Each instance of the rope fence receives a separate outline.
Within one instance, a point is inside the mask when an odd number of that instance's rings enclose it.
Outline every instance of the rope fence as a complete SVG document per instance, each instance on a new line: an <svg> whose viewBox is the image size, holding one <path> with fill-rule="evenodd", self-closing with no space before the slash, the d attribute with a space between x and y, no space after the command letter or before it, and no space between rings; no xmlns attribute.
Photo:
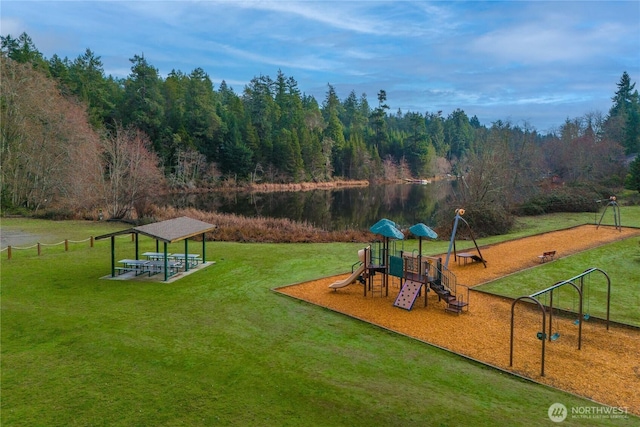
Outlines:
<svg viewBox="0 0 640 427"><path fill-rule="evenodd" d="M39 242L32 245L23 247L19 246L14 246L10 245L4 248L0 248L0 253L7 251L7 257L10 261L12 259L13 251L18 250L28 250L36 248L38 256L42 255L42 251L43 247L52 247L62 245L64 244L64 250L69 252L69 243L76 244L87 242L90 242L89 247L93 249L95 240L93 236L87 238L82 240L72 240L66 239L60 242L56 243L43 243ZM116 236L114 237L118 238L130 238L131 242L135 241L135 233L130 233L130 237L126 235Z"/></svg>

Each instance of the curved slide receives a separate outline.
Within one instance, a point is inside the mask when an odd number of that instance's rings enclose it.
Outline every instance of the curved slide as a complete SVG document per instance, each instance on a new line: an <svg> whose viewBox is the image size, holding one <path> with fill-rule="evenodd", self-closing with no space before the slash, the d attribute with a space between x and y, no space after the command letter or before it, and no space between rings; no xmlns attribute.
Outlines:
<svg viewBox="0 0 640 427"><path fill-rule="evenodd" d="M345 280L339 281L333 283L328 287L335 289L345 287L355 282L358 278L365 270L365 258L368 247L358 251L358 255L359 259L362 264L347 278Z"/></svg>
<svg viewBox="0 0 640 427"><path fill-rule="evenodd" d="M364 272L365 268L364 264L362 264L345 280L339 281L333 283L328 287L335 289L345 287L355 282L362 273Z"/></svg>

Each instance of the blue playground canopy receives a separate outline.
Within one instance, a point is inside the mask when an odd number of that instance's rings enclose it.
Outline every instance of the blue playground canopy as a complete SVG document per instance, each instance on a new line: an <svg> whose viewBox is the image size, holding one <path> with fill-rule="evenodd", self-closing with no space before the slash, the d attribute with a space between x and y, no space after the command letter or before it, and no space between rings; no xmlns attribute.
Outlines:
<svg viewBox="0 0 640 427"><path fill-rule="evenodd" d="M409 231L414 235L418 237L427 237L435 240L438 236L436 232L429 227L422 223L418 223L409 228Z"/></svg>
<svg viewBox="0 0 640 427"><path fill-rule="evenodd" d="M391 238L400 240L404 239L404 235L396 226L394 222L383 218L371 227L370 230L372 233L381 235L387 238Z"/></svg>

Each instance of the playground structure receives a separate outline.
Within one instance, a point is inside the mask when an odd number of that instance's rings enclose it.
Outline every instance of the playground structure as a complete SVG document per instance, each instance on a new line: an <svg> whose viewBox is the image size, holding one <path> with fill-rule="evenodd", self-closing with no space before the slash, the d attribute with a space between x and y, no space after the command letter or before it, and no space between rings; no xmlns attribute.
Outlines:
<svg viewBox="0 0 640 427"><path fill-rule="evenodd" d="M609 201L604 210L599 220L596 228L599 228L608 208L611 207L613 212L615 228L622 232L622 228L620 214L620 208L617 202L616 196L610 196ZM601 202L601 200L597 200L596 202Z"/></svg>
<svg viewBox="0 0 640 427"><path fill-rule="evenodd" d="M363 291L365 298L369 292L373 297L377 292L382 296L388 296L390 279L397 278L400 284L400 290L393 304L395 307L411 310L419 296L424 292L424 304L426 308L428 292L433 291L438 297L438 301L444 301L446 305L444 310L458 314L469 309L469 287L457 283L456 277L442 262L441 258L425 256L422 253L422 238L427 237L433 239L437 238L437 234L422 222L413 226L408 230L419 239L419 249L411 252L404 251L404 247L398 250L396 243L404 239L404 235L397 227L395 223L387 219L382 219L371 227L370 231L383 237L383 239L358 251L359 261L352 265L351 274L346 279L334 282L328 287L335 290L349 285L357 281L364 285ZM466 294L458 292L458 288L466 290ZM455 216L461 215L457 210Z"/></svg>
<svg viewBox="0 0 640 427"><path fill-rule="evenodd" d="M454 260L462 256L465 260L470 259L473 261L482 262L485 268L487 267L486 262L481 253L471 229L467 221L462 217L465 213L464 209L460 208L455 210L455 215L452 226L452 232L449 246L444 266L447 268L449 264L449 261L452 250L454 254ZM460 220L467 226L467 229L472 239L478 254L477 255L466 253L457 254L455 244L455 238Z"/></svg>
<svg viewBox="0 0 640 427"><path fill-rule="evenodd" d="M544 376L545 363L546 341L553 342L561 337L556 325L556 331L553 330L554 291L559 291L564 285L569 285L578 293L578 317L574 322L578 327L578 341L577 348L581 351L582 343L582 328L583 320L588 320L590 317L590 313L583 313L584 304L585 286L584 279L594 272L601 272L605 277L607 281L606 329L609 331L610 311L611 282L607 273L598 268L591 268L578 275L569 279L559 282L547 288L529 295L522 296L514 300L511 306L510 354L510 359L509 366L513 367L514 343L514 328L515 308L516 304L520 301L528 300L535 304L541 310L541 330L536 335L542 344L541 355L541 371L540 375ZM548 304L543 304L540 300L540 296L548 296ZM548 321L548 334L547 331L547 312L549 316ZM579 286L573 283L579 279Z"/></svg>
<svg viewBox="0 0 640 427"><path fill-rule="evenodd" d="M500 242L480 249L489 263L487 270L477 264L471 267L456 263L450 265L458 280L471 288L472 312L452 318L432 292L428 293L429 309L422 308L421 296L417 301L418 306L408 312L391 305L397 292L392 283L389 298L363 298L362 289L357 285L339 289L337 295L326 288L333 282L346 276L326 277L277 289L280 293L384 328L448 350L550 386L612 406L635 408L634 413L639 414L640 396L637 392L638 360L630 355L640 354L640 332L635 321L616 317L616 302L612 272L601 266L612 278L610 331L605 328L606 281L599 273L584 278L583 333L582 351L576 351L578 330L578 294L571 285L564 286L561 293L554 292L553 332L559 331L561 335L557 340L546 343L545 372L540 376L540 342L536 337L540 327L540 309L534 304L519 302L516 308L513 366L509 367L510 313L513 298L534 292L579 273L591 266L579 264L562 277L547 279L539 286L505 297L503 292L492 292L490 282L529 269L535 275L538 268L544 269L546 264L540 264L536 257L551 247L562 254L574 254L626 239L640 237L640 229L624 227L621 233L612 227L596 228L592 222L578 226ZM630 299L627 304L619 299L617 310L625 310L623 316L634 316L635 308ZM624 284L625 289L637 289L633 280ZM410 252L419 245L415 240L410 249L405 241L404 248ZM357 251L367 244L356 248L345 272L353 262ZM422 250L434 255L432 243ZM633 255L638 243L623 253ZM438 256L445 260L446 244ZM575 314L568 314L573 304ZM633 299L639 291L632 291ZM561 307L560 317L555 315ZM543 295L539 301L546 303Z"/></svg>
<svg viewBox="0 0 640 427"><path fill-rule="evenodd" d="M395 307L411 310L415 302L424 289L424 304L426 308L428 292L433 291L438 297L438 301L445 301L445 311L452 312L458 314L469 308L469 288L464 285L458 284L456 276L442 264L442 258L423 256L414 252L410 253L403 252L394 264L400 266L390 270L389 275L400 277L402 286L394 302ZM466 289L466 293L459 292Z"/></svg>

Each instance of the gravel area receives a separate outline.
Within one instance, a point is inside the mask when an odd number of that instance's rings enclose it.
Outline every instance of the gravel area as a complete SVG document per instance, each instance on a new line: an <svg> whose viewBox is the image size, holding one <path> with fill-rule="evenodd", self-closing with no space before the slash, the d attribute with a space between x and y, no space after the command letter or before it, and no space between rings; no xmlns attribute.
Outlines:
<svg viewBox="0 0 640 427"><path fill-rule="evenodd" d="M388 296L363 296L363 286L358 283L333 291L328 285L349 275L345 274L280 288L278 292L327 308L449 350L554 387L615 407L626 407L630 413L640 415L640 330L612 324L608 332L603 323L583 322L582 349L577 349L578 328L573 324L573 319L563 318L553 322L561 332L560 339L546 343L545 376L540 376L541 360L541 342L535 336L540 327L540 314L528 309L525 304L516 306L516 313L513 367L509 367L511 300L470 290L470 310L459 315L445 311L434 292L429 292L426 308L423 296L418 298L412 310L408 311L392 306L400 287L397 279L391 280ZM556 250L558 258L615 241L640 235L640 229L623 228L622 232L612 227L598 227L588 225L548 233L479 248L487 264L487 269L480 263L458 265L451 256L449 266L456 276L458 283L472 287L521 270L539 265L538 255L550 250ZM613 282L611 286L638 286ZM542 288L553 284L540 284Z"/></svg>
<svg viewBox="0 0 640 427"><path fill-rule="evenodd" d="M39 236L32 234L19 230L0 230L0 248L5 248L8 246L29 246L35 244L39 241Z"/></svg>

